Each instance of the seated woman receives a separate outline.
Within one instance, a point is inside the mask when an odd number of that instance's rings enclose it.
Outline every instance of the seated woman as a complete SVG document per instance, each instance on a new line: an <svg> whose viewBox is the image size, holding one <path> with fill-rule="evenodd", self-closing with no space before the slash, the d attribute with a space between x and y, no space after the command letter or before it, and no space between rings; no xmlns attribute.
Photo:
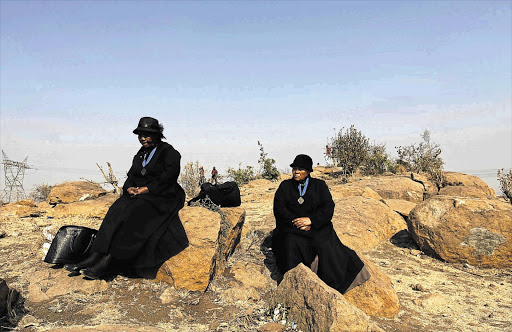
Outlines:
<svg viewBox="0 0 512 332"><path fill-rule="evenodd" d="M273 210L276 221L276 228L273 232L272 245L278 268L283 274L301 263L309 267L328 285L343 294L369 279L370 276L363 263L354 251L343 245L336 234L331 221L334 211L334 204L329 189L324 181L310 177L312 170L312 160L308 155L300 154L295 159L291 165L292 169L292 178L282 182L275 193Z"/></svg>
<svg viewBox="0 0 512 332"><path fill-rule="evenodd" d="M123 271L150 271L154 274L162 263L188 246L188 239L177 212L184 206L185 192L177 182L180 171L180 153L169 144L163 141L163 127L155 118L143 117L134 131L142 147L135 156L123 187L123 194L109 209L99 229L91 249L91 254L84 260L76 264L69 264L64 266L68 271L75 272L79 271L85 276L92 279L100 279L112 270L111 266L115 266Z"/></svg>

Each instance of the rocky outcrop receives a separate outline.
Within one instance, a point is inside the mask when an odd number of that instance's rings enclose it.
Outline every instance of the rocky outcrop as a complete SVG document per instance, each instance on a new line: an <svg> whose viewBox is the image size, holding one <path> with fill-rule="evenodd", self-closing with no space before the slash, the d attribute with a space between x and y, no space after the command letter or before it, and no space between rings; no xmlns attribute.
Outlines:
<svg viewBox="0 0 512 332"><path fill-rule="evenodd" d="M232 254L240 240L242 229L245 219L245 210L241 208L222 208L219 213L200 207L184 207L179 213L190 243L189 247L163 264L158 272L156 279L166 282L177 288L182 288L194 291L205 291L213 278L224 271L228 257Z"/></svg>
<svg viewBox="0 0 512 332"><path fill-rule="evenodd" d="M417 204L412 202L398 199L387 199L383 202L388 206L394 211L398 213L404 217L408 217L408 216L410 212Z"/></svg>
<svg viewBox="0 0 512 332"><path fill-rule="evenodd" d="M36 217L40 216L48 211L35 205L33 200L24 200L18 202L6 204L0 207L0 216L12 216L21 218L32 217Z"/></svg>
<svg viewBox="0 0 512 332"><path fill-rule="evenodd" d="M359 196L367 198L371 198L377 200L382 200L382 198L379 194L369 187L365 186L365 187L349 183L343 185L330 187L330 191L334 201L336 201L342 198L353 196Z"/></svg>
<svg viewBox="0 0 512 332"><path fill-rule="evenodd" d="M392 176L384 176L367 178L351 183L351 185L362 187L369 187L379 194L384 199L401 199L417 203L423 201L425 190L424 186L422 183L412 180L409 176L397 175Z"/></svg>
<svg viewBox="0 0 512 332"><path fill-rule="evenodd" d="M359 256L363 261L371 276L369 280L345 293L344 296L347 300L349 302L370 316L391 318L398 314L400 308L398 296L391 283L391 279L374 264L366 258L359 254Z"/></svg>
<svg viewBox="0 0 512 332"><path fill-rule="evenodd" d="M68 182L57 185L53 187L48 196L46 201L50 204L69 203L87 199L92 199L100 196L106 194L106 191L98 184L90 182L84 181L77 181L73 182Z"/></svg>
<svg viewBox="0 0 512 332"><path fill-rule="evenodd" d="M50 210L49 214L54 217L70 217L77 216L93 218L103 219L111 205L120 197L116 194L112 193L107 194L102 196L95 199L79 201L66 204L57 204L54 208Z"/></svg>
<svg viewBox="0 0 512 332"><path fill-rule="evenodd" d="M470 186L448 186L440 189L439 191L439 195L466 197L480 198L482 199L493 198L489 196L487 192L482 189L478 187Z"/></svg>
<svg viewBox="0 0 512 332"><path fill-rule="evenodd" d="M462 173L454 172L445 172L444 175L443 187L454 186L475 187L483 191L488 199L492 199L496 198L496 194L494 190L487 185L484 181L477 177L472 175Z"/></svg>
<svg viewBox="0 0 512 332"><path fill-rule="evenodd" d="M438 190L438 189L437 185L426 176L422 174L415 173L411 173L410 178L414 181L422 184L424 188L424 200L429 198L437 194Z"/></svg>
<svg viewBox="0 0 512 332"><path fill-rule="evenodd" d="M285 274L283 280L274 292L270 305L274 308L281 304L288 309L288 320L296 324L298 330L305 331L371 331L371 325L369 316L346 300L343 295L327 285L315 274L308 268L302 264L299 265Z"/></svg>
<svg viewBox="0 0 512 332"><path fill-rule="evenodd" d="M461 262L482 267L493 267L497 268L512 267L512 209L512 205L496 200L442 196L436 196L416 206L409 215L408 225L411 235L423 251L449 262Z"/></svg>
<svg viewBox="0 0 512 332"><path fill-rule="evenodd" d="M357 251L366 251L374 248L381 243L388 240L395 234L401 230L406 229L407 225L404 219L385 204L375 199L353 196L337 200L332 221L337 234L342 242L349 247Z"/></svg>
<svg viewBox="0 0 512 332"><path fill-rule="evenodd" d="M63 269L46 269L39 271L35 271L31 273L28 279L29 283L27 301L29 302L36 303L51 300L59 296L72 293L74 292L83 294L90 295L104 291L108 289L108 283L103 280L87 280L79 276L73 277L68 276L69 273Z"/></svg>

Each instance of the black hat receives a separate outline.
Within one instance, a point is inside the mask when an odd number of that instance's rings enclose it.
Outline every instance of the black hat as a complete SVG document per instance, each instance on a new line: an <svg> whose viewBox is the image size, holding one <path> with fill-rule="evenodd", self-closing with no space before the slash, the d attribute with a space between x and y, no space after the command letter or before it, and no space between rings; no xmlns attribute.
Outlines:
<svg viewBox="0 0 512 332"><path fill-rule="evenodd" d="M139 131L147 132L151 132L162 133L163 131L163 126L155 119L151 117L142 117L139 121L138 126L133 132L133 133L138 135Z"/></svg>
<svg viewBox="0 0 512 332"><path fill-rule="evenodd" d="M295 158L292 164L290 164L290 167L294 168L295 167L302 168L308 170L309 172L313 172L313 168L312 167L313 163L312 158L307 155L303 154L298 154Z"/></svg>

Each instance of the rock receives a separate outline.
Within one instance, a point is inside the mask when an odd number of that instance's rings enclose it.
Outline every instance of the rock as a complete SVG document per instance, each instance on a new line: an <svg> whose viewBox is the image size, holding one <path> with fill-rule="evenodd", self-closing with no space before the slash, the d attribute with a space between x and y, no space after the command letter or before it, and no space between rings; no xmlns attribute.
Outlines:
<svg viewBox="0 0 512 332"><path fill-rule="evenodd" d="M379 194L383 199L401 199L417 203L422 202L425 190L423 184L412 180L409 176L396 175L394 176L384 176L367 178L351 183L351 185L362 187L369 187Z"/></svg>
<svg viewBox="0 0 512 332"><path fill-rule="evenodd" d="M21 218L40 216L41 214L46 213L46 210L35 206L36 205L24 204L18 204L25 201L21 201L19 202L6 204L0 207L0 216L13 216Z"/></svg>
<svg viewBox="0 0 512 332"><path fill-rule="evenodd" d="M334 214L332 221L337 234L342 242L349 247L357 251L362 251L371 250L381 243L388 240L399 231L407 228L405 220L385 204L374 199L353 196L341 199L336 202Z"/></svg>
<svg viewBox="0 0 512 332"><path fill-rule="evenodd" d="M468 186L449 186L439 189L439 195L465 197L482 198L480 199L492 198L482 189L478 187Z"/></svg>
<svg viewBox="0 0 512 332"><path fill-rule="evenodd" d="M87 280L80 276L72 277L67 276L70 273L63 269L46 269L39 271L35 271L29 275L28 279L29 283L27 301L33 303L37 303L50 300L56 297L74 292L90 295L104 291L108 289L108 283L103 280Z"/></svg>
<svg viewBox="0 0 512 332"><path fill-rule="evenodd" d="M341 185L337 186L332 186L330 189L333 200L337 200L341 198L353 196L360 196L368 198L372 198L378 200L382 200L379 194L369 187L363 187L351 184L351 183Z"/></svg>
<svg viewBox="0 0 512 332"><path fill-rule="evenodd" d="M245 210L241 208L222 208L223 219L219 213L200 207L184 207L179 213L190 243L189 247L163 264L158 272L156 279L166 282L177 288L183 288L193 291L205 291L211 281L215 276L224 272L228 257L232 254L239 242L245 218Z"/></svg>
<svg viewBox="0 0 512 332"><path fill-rule="evenodd" d="M446 261L465 263L475 266L501 268L512 267L512 209L512 205L496 200L491 200L472 198L459 198L447 196L436 196L418 205L411 211L408 221L409 232L417 243L422 251Z"/></svg>
<svg viewBox="0 0 512 332"><path fill-rule="evenodd" d="M410 212L417 204L409 201L397 199L387 199L383 202L387 205L393 210L401 215L407 218Z"/></svg>
<svg viewBox="0 0 512 332"><path fill-rule="evenodd" d="M487 185L484 181L477 177L472 175L462 173L454 172L444 172L443 177L444 175L443 187L452 186L456 186L475 187L481 189L486 195L488 199L492 199L496 198L496 194L494 190Z"/></svg>
<svg viewBox="0 0 512 332"><path fill-rule="evenodd" d="M35 207L36 205L33 199L28 199L24 200L20 200L14 204L27 206L31 207Z"/></svg>
<svg viewBox="0 0 512 332"><path fill-rule="evenodd" d="M77 216L93 218L103 219L111 205L120 197L116 194L112 193L107 194L102 196L95 199L89 200L78 201L66 204L58 204L51 210L50 215L54 217L70 217Z"/></svg>
<svg viewBox="0 0 512 332"><path fill-rule="evenodd" d="M163 304L167 304L175 302L179 299L179 296L177 295L175 290L171 287L167 287L164 291L159 297L162 303Z"/></svg>
<svg viewBox="0 0 512 332"><path fill-rule="evenodd" d="M271 307L276 307L280 304L289 309L289 315L288 320L297 324L297 329L304 331L366 331L370 329L370 321L367 315L347 301L344 296L332 288L328 286L315 274L308 268L302 264L299 265L285 274L283 280L274 292L271 298Z"/></svg>
<svg viewBox="0 0 512 332"><path fill-rule="evenodd" d="M24 316L23 317L19 323L18 322L18 327L26 328L30 327L34 327L38 326L41 322L41 320L31 315L28 314Z"/></svg>
<svg viewBox="0 0 512 332"><path fill-rule="evenodd" d="M366 258L359 254L359 256L365 264L371 275L370 279L361 285L354 288L344 294L345 299L367 314L374 317L380 317L391 318L398 314L400 308L398 296L391 283L391 279L374 264Z"/></svg>
<svg viewBox="0 0 512 332"><path fill-rule="evenodd" d="M234 275L235 279L241 282L244 286L257 288L260 289L267 289L270 281L261 271L265 268L261 265L255 264L256 263L238 261L232 266L231 271Z"/></svg>
<svg viewBox="0 0 512 332"><path fill-rule="evenodd" d="M284 332L286 328L284 325L277 323L266 323L257 330L259 332Z"/></svg>
<svg viewBox="0 0 512 332"><path fill-rule="evenodd" d="M438 189L437 185L426 176L422 174L414 173L412 172L410 175L411 179L414 181L422 184L424 188L424 196L423 198L424 200L436 195L438 193Z"/></svg>
<svg viewBox="0 0 512 332"><path fill-rule="evenodd" d="M445 311L446 308L445 308L448 303L445 297L442 295L438 293L435 293L431 294L425 294L414 300L413 299L413 303L425 309L431 310L432 311L441 312Z"/></svg>
<svg viewBox="0 0 512 332"><path fill-rule="evenodd" d="M86 181L76 181L74 182L67 182L54 186L50 192L47 198L46 202L52 204L69 203L79 201L80 198L89 193L90 197L97 197L106 194L106 191L98 184Z"/></svg>
<svg viewBox="0 0 512 332"><path fill-rule="evenodd" d="M237 301L260 301L260 296L256 289L252 287L231 287L223 292L223 299L229 303L233 303Z"/></svg>

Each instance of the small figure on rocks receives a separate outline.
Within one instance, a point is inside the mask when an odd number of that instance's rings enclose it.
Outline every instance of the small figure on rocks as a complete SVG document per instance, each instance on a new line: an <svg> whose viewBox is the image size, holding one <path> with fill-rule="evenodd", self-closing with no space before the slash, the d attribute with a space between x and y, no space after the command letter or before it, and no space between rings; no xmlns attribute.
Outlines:
<svg viewBox="0 0 512 332"><path fill-rule="evenodd" d="M199 170L200 175L199 182L199 186L200 186L204 183L206 182L205 177L204 169L202 165Z"/></svg>
<svg viewBox="0 0 512 332"><path fill-rule="evenodd" d="M87 258L76 264L68 264L63 267L71 272L79 272L91 279L99 279L114 271L153 277L161 264L187 247L189 243L186 233L179 218L178 211L184 206L185 196L184 190L177 182L180 171L180 153L169 144L164 142L163 127L156 119L143 116L134 132L142 146L135 156L123 187L123 194L109 209L98 231L91 248L91 253Z"/></svg>
<svg viewBox="0 0 512 332"><path fill-rule="evenodd" d="M276 221L276 227L273 232L272 246L278 268L283 274L301 263L309 267L328 285L343 294L368 280L370 276L362 261L354 251L344 245L339 239L334 229L331 221L334 211L335 204L326 183L322 180L311 177L313 161L309 156L301 154L296 156L292 164L292 178L282 182L275 193L273 210Z"/></svg>
<svg viewBox="0 0 512 332"><path fill-rule="evenodd" d="M218 177L218 172L215 167L216 166L214 166L211 173L211 182L212 184L217 185Z"/></svg>

